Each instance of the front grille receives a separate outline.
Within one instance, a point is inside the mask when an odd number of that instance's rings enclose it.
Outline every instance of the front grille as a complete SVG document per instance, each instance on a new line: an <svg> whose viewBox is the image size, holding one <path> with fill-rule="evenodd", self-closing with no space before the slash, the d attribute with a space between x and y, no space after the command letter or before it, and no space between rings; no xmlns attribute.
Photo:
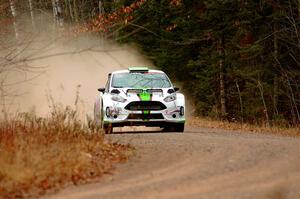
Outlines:
<svg viewBox="0 0 300 199"><path fill-rule="evenodd" d="M163 115L159 113L153 114L149 113L151 114L129 114L128 118L126 119L140 119L144 120L151 119L164 119Z"/></svg>
<svg viewBox="0 0 300 199"><path fill-rule="evenodd" d="M148 111L155 110L163 110L167 108L163 103L156 101L133 101L135 102L131 102L127 105L125 107L126 110L136 111L141 110L150 110Z"/></svg>

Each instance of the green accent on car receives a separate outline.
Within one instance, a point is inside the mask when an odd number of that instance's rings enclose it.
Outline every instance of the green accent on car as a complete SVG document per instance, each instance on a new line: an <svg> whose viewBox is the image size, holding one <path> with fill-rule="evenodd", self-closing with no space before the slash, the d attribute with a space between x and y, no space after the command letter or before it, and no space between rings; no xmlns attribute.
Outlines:
<svg viewBox="0 0 300 199"><path fill-rule="evenodd" d="M144 90L143 92L139 94L139 96L142 102L143 101L151 101L151 94Z"/></svg>
<svg viewBox="0 0 300 199"><path fill-rule="evenodd" d="M179 121L173 121L170 123L183 123L183 124L187 121L185 120L181 120Z"/></svg>
<svg viewBox="0 0 300 199"><path fill-rule="evenodd" d="M103 121L104 124L110 124L112 122L107 121Z"/></svg>
<svg viewBox="0 0 300 199"><path fill-rule="evenodd" d="M149 93L144 89L143 88L143 92L139 93L138 95L141 101L151 101L152 95L153 94ZM143 114L145 115L150 114L150 111L148 110L143 110Z"/></svg>

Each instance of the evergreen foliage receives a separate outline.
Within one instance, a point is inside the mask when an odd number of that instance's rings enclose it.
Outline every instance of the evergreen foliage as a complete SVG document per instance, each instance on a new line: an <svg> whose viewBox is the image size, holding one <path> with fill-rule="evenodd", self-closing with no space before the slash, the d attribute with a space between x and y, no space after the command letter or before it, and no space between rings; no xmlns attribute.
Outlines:
<svg viewBox="0 0 300 199"><path fill-rule="evenodd" d="M283 1L279 0L268 1L226 0L219 1L213 0L198 1L194 0L164 0L158 1L148 0L140 9L136 10L134 20L120 31L119 35L126 35L139 27L143 28L120 41L125 42L133 42L139 46L141 50L149 56L157 66L164 70L173 77L184 82L187 90L192 94L199 114L213 117L224 118L221 113L221 94L220 74L223 73L226 108L225 119L231 120L246 121L253 123L264 123L268 125L275 123L281 125L298 125L300 121L299 115L300 105L300 60L299 56L300 42L300 3L296 0ZM128 5L134 1L123 1ZM220 70L220 60L224 66Z"/></svg>

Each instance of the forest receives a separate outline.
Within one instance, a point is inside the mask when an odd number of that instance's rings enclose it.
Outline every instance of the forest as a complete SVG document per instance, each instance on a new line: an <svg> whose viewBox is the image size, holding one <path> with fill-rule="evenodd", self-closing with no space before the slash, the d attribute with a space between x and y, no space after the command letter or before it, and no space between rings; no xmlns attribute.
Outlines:
<svg viewBox="0 0 300 199"><path fill-rule="evenodd" d="M163 70L175 80L181 82L187 97L193 99L196 115L235 122L258 124L268 126L299 126L300 121L300 4L298 0L184 0L116 0L112 1L104 0L91 1L79 0L17 0L0 0L0 32L4 31L3 27L10 23L16 29L14 9L28 13L33 18L31 11L35 9L51 12L59 25L71 24L72 28L65 31L77 34L89 32L108 39L114 40L121 44L129 44L134 46L138 49L159 68Z"/></svg>

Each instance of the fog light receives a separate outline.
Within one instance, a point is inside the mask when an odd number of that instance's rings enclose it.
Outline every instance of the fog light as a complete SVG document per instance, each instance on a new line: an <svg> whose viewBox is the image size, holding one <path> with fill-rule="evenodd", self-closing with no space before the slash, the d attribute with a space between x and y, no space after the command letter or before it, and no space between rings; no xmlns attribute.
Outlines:
<svg viewBox="0 0 300 199"><path fill-rule="evenodd" d="M175 118L176 118L176 114L173 114L172 117Z"/></svg>
<svg viewBox="0 0 300 199"><path fill-rule="evenodd" d="M115 120L118 116L116 115L115 115L113 116Z"/></svg>
<svg viewBox="0 0 300 199"><path fill-rule="evenodd" d="M107 117L110 117L110 108L108 106L106 109L106 113L105 113Z"/></svg>
<svg viewBox="0 0 300 199"><path fill-rule="evenodd" d="M183 116L184 114L184 107L180 107L180 113L179 111L180 116Z"/></svg>

